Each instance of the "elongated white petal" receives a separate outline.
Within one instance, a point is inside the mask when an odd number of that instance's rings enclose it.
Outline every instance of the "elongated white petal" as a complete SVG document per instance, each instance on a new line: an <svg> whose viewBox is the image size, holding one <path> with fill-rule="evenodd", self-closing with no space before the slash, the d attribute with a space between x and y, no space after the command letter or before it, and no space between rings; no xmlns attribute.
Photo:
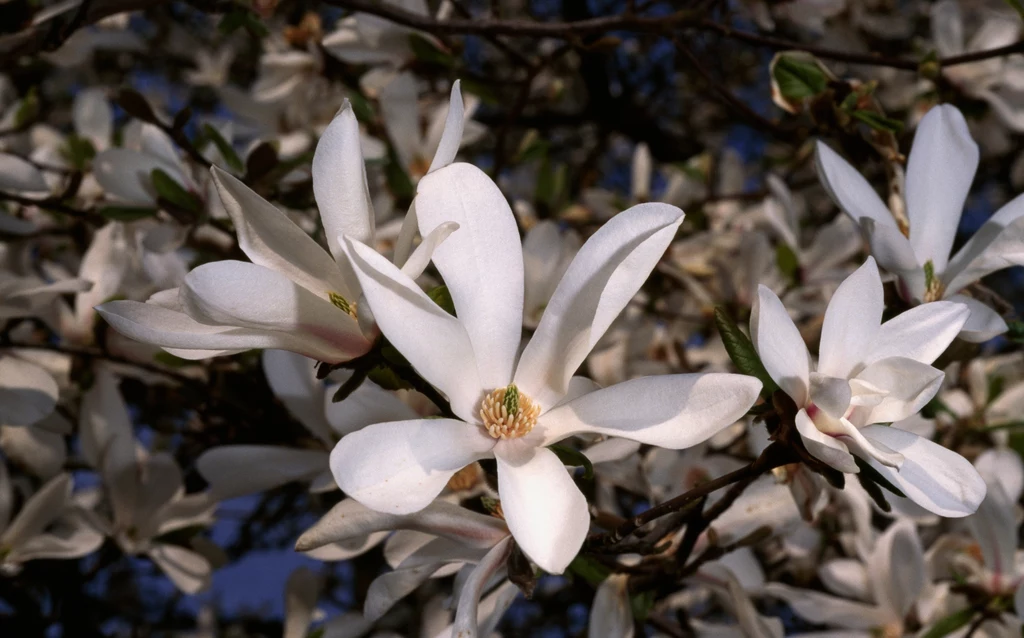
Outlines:
<svg viewBox="0 0 1024 638"><path fill-rule="evenodd" d="M766 585L763 592L767 595L785 600L797 615L811 622L847 629L869 630L882 625L890 620L882 609L861 603L850 601L814 591L798 589L785 584L772 582Z"/></svg>
<svg viewBox="0 0 1024 638"><path fill-rule="evenodd" d="M239 351L257 348L269 348L286 349L322 361L334 363L348 360L366 350L370 346L365 341L360 351L347 350L311 334L279 332L209 325L197 322L187 315L152 304L129 301L114 301L98 306L97 310L112 327L122 334L136 340L168 348L191 350L210 350L209 356L216 356L225 351Z"/></svg>
<svg viewBox="0 0 1024 638"><path fill-rule="evenodd" d="M44 195L48 194L49 189L41 171L28 161L18 156L6 153L0 153L0 190L11 192L18 194L25 193L29 194Z"/></svg>
<svg viewBox="0 0 1024 638"><path fill-rule="evenodd" d="M588 638L631 638L634 634L634 624L627 586L628 576L623 574L613 574L601 582L597 589L591 609L589 618L587 634Z"/></svg>
<svg viewBox="0 0 1024 638"><path fill-rule="evenodd" d="M421 181L417 189L416 208L421 235L426 236L442 223L455 221L460 227L435 249L433 259L451 294L458 317L472 344L481 384L488 389L506 386L512 380L516 354L521 342L524 277L522 249L514 216L503 194L489 177L479 169L469 164L456 163L430 174Z"/></svg>
<svg viewBox="0 0 1024 638"><path fill-rule="evenodd" d="M900 278L902 286L900 295L909 299L921 299L925 292L925 277L923 269L917 258L909 241L897 227L876 222L872 219L863 218L860 223L869 244L871 252L881 267Z"/></svg>
<svg viewBox="0 0 1024 638"><path fill-rule="evenodd" d="M19 546L40 533L62 514L69 503L72 489L72 476L67 473L61 473L46 483L27 500L0 537L0 545L11 547Z"/></svg>
<svg viewBox="0 0 1024 638"><path fill-rule="evenodd" d="M422 156L422 136L420 128L419 102L415 76L408 72L403 72L390 81L380 92L380 109L392 146L402 165L402 169L408 172L419 162L425 162L426 158Z"/></svg>
<svg viewBox="0 0 1024 638"><path fill-rule="evenodd" d="M885 225L896 228L896 224L890 212L876 192L862 175L827 145L819 141L816 144L816 163L818 175L823 186L837 205L859 223L864 218L873 219L877 225Z"/></svg>
<svg viewBox="0 0 1024 638"><path fill-rule="evenodd" d="M1009 496L1012 501L1016 502L1024 491L1024 465L1019 454L1012 449L992 448L981 453L974 462L976 468L988 484L999 483L1003 491Z"/></svg>
<svg viewBox="0 0 1024 638"><path fill-rule="evenodd" d="M966 518L965 522L978 544L986 567L992 572L994 577L1002 582L999 586L1003 586L1017 578L1016 552L1017 546L1017 525L1015 501L1008 497L1000 484L989 482L987 493L975 514Z"/></svg>
<svg viewBox="0 0 1024 638"><path fill-rule="evenodd" d="M830 377L817 372L812 372L810 376L810 401L823 410L834 419L839 419L843 417L850 405L852 393L849 381L845 378Z"/></svg>
<svg viewBox="0 0 1024 638"><path fill-rule="evenodd" d="M858 374L856 378L888 392L880 403L870 408L866 416L858 415L851 417L858 425L882 423L898 421L917 413L938 391L943 379L943 372L926 364L904 357L891 357L871 364Z"/></svg>
<svg viewBox="0 0 1024 638"><path fill-rule="evenodd" d="M970 309L962 304L946 301L938 301L917 306L884 323L872 341L867 345L866 354L861 361L866 365L891 357L900 357L912 359L921 363L930 364L935 361L955 338L970 316Z"/></svg>
<svg viewBox="0 0 1024 638"><path fill-rule="evenodd" d="M869 425L861 430L864 436L902 454L905 459L899 470L887 467L872 459L865 459L869 464L889 480L909 498L929 511L942 516L954 518L966 516L976 511L986 494L986 484L971 464L958 454L912 433L895 428L877 425Z"/></svg>
<svg viewBox="0 0 1024 638"><path fill-rule="evenodd" d="M407 514L423 509L438 495L453 474L472 462L489 455L495 443L480 427L451 419L425 419L376 424L348 435L341 440L331 453L330 464L336 481L343 491L371 509L398 514Z"/></svg>
<svg viewBox="0 0 1024 638"><path fill-rule="evenodd" d="M450 401L455 414L468 421L474 421L478 418L477 411L484 392L490 389L482 386L477 373L476 353L462 323L437 305L409 278L383 257L367 246L347 240L345 246L366 298L373 311L381 331L412 365L421 376L444 393Z"/></svg>
<svg viewBox="0 0 1024 638"><path fill-rule="evenodd" d="M991 273L1011 266L1024 264L1024 195L1019 195L1001 208L988 220L981 227L956 254L941 277L946 286L946 296L951 295L983 277Z"/></svg>
<svg viewBox="0 0 1024 638"><path fill-rule="evenodd" d="M104 89L96 87L81 90L75 96L72 111L72 117L74 128L77 134L89 140L97 151L102 151L110 142L113 132L114 115Z"/></svg>
<svg viewBox="0 0 1024 638"><path fill-rule="evenodd" d="M299 567L290 574L285 586L285 617L282 638L304 638L313 619L316 603L322 584L320 576L308 568L304 567Z"/></svg>
<svg viewBox="0 0 1024 638"><path fill-rule="evenodd" d="M129 242L129 237L124 224L117 222L110 222L95 233L91 244L84 254L79 271L79 277L94 283L91 289L76 296L75 301L75 330L81 333L81 337L91 336L93 327L95 312L94 307L117 294L120 290L123 281L132 266L134 251Z"/></svg>
<svg viewBox="0 0 1024 638"><path fill-rule="evenodd" d="M875 599L882 607L888 610L892 621L904 619L917 600L925 586L925 564L923 551L920 540L913 522L904 518L891 525L879 538L868 560L868 572L872 580Z"/></svg>
<svg viewBox="0 0 1024 638"><path fill-rule="evenodd" d="M368 344L353 317L330 302L312 293L278 272L247 262L224 260L199 266L186 277L180 290L179 299L186 313L200 323L302 334L307 333L355 356L367 350Z"/></svg>
<svg viewBox="0 0 1024 638"><path fill-rule="evenodd" d="M871 587L868 573L863 562L857 559L842 558L830 560L818 568L818 575L828 590L841 596L864 601L871 600Z"/></svg>
<svg viewBox="0 0 1024 638"><path fill-rule="evenodd" d="M965 40L963 30L963 19L959 2L955 0L940 0L931 6L930 12L932 36L937 50L942 57L964 54L965 50L964 44Z"/></svg>
<svg viewBox="0 0 1024 638"><path fill-rule="evenodd" d="M7 458L37 477L47 479L57 474L64 466L67 456L65 435L44 429L37 424L30 427L0 425L0 447Z"/></svg>
<svg viewBox="0 0 1024 638"><path fill-rule="evenodd" d="M770 289L763 285L758 285L758 295L752 308L750 327L752 341L769 375L799 406L805 405L808 399L809 373L809 353L800 333L779 299Z"/></svg>
<svg viewBox="0 0 1024 638"><path fill-rule="evenodd" d="M209 489L213 498L223 500L265 491L293 481L308 481L329 467L327 451L294 449L268 445L227 445L210 449L200 455L196 461L197 470L210 485Z"/></svg>
<svg viewBox="0 0 1024 638"><path fill-rule="evenodd" d="M210 582L212 568L208 561L202 555L179 546L167 544L156 544L146 553L168 577L178 589L187 594L194 594L206 588Z"/></svg>
<svg viewBox="0 0 1024 638"><path fill-rule="evenodd" d="M364 161L361 150L359 125L351 106L346 99L342 108L321 136L317 144L312 163L312 177L314 193L331 252L339 262L344 259L339 237L344 236L372 245L375 235L374 214L367 184Z"/></svg>
<svg viewBox="0 0 1024 638"><path fill-rule="evenodd" d="M446 222L433 229L412 252L400 266L402 272L412 279L418 278L427 267L437 247L453 232L458 229L458 224L454 222ZM399 265L396 258L396 265Z"/></svg>
<svg viewBox="0 0 1024 638"><path fill-rule="evenodd" d="M214 166L211 172L225 209L235 226L240 247L254 263L283 274L293 281L321 298L327 299L330 292L338 293L354 301L357 291L352 289L329 254L281 211L253 191L238 179Z"/></svg>
<svg viewBox="0 0 1024 638"><path fill-rule="evenodd" d="M869 257L865 263L839 286L829 303L825 314L820 343L818 371L831 377L846 378L853 373L869 350L880 327L884 305L882 283L874 259Z"/></svg>
<svg viewBox="0 0 1024 638"><path fill-rule="evenodd" d="M807 414L806 410L801 409L796 415L795 424L805 446L810 454L828 465L844 473L858 473L859 469L854 458L850 453L846 445L834 437L821 432Z"/></svg>
<svg viewBox="0 0 1024 638"><path fill-rule="evenodd" d="M105 538L103 534L84 522L77 522L70 525L62 523L60 527L52 532L38 534L12 550L6 557L6 561L16 563L40 559L72 559L81 557L96 551L102 544Z"/></svg>
<svg viewBox="0 0 1024 638"><path fill-rule="evenodd" d="M485 588L493 576L504 568L512 548L512 538L506 538L493 547L472 571L463 586L459 596L453 630L453 635L461 637L474 638L478 635L478 607Z"/></svg>
<svg viewBox="0 0 1024 638"><path fill-rule="evenodd" d="M937 274L945 270L964 205L979 162L979 151L968 130L966 121L958 109L951 105L940 105L930 109L918 126L908 159L906 177L906 201L910 227L909 239L921 264L932 261Z"/></svg>
<svg viewBox="0 0 1024 638"><path fill-rule="evenodd" d="M496 449L499 495L508 527L517 543L528 557L548 573L561 574L579 551L589 529L589 514L586 500L556 455L545 447L522 451L512 449L516 442L512 439Z"/></svg>
<svg viewBox="0 0 1024 638"><path fill-rule="evenodd" d="M743 375L718 373L655 376L634 379L586 394L559 406L542 415L534 431L543 437L543 445L548 445L575 434L587 432L619 437L671 449L681 449L701 443L742 417L757 398L762 385L756 378Z"/></svg>
<svg viewBox="0 0 1024 638"><path fill-rule="evenodd" d="M263 351L261 359L264 374L275 396L284 403L289 412L293 415L313 434L326 443L333 443L330 424L325 413L325 402L329 400L324 385L316 379L315 360L292 352L271 349Z"/></svg>
<svg viewBox="0 0 1024 638"><path fill-rule="evenodd" d="M460 81L456 80L453 84L451 89L449 105L443 129L427 173L431 173L454 162L462 141L465 117L465 113L460 86Z"/></svg>
<svg viewBox="0 0 1024 638"><path fill-rule="evenodd" d="M393 570L383 574L374 579L367 590L363 610L364 617L370 621L376 621L382 617L400 600L414 591L431 577L439 569L439 564L434 563Z"/></svg>
<svg viewBox="0 0 1024 638"><path fill-rule="evenodd" d="M980 301L964 295L953 295L948 301L964 304L969 308L970 314L963 326L958 336L965 341L976 343L981 343L1007 331L1008 327L1004 319L992 308Z"/></svg>
<svg viewBox="0 0 1024 638"><path fill-rule="evenodd" d="M684 216L680 209L666 204L650 203L636 206L615 216L605 224L583 245L569 266L550 299L535 333L523 353L515 375L516 384L530 397L544 407L550 407L565 394L572 375L644 282L670 243Z"/></svg>
<svg viewBox="0 0 1024 638"><path fill-rule="evenodd" d="M29 425L42 419L51 413L55 407L58 395L58 386L50 374L43 368L35 364L16 357L4 356L0 360L0 423L12 425Z"/></svg>
<svg viewBox="0 0 1024 638"><path fill-rule="evenodd" d="M342 402L333 402L333 394L340 385L331 385L322 398L321 410L326 413L326 418L333 432L340 436L377 423L415 419L420 416L395 394L385 390L368 380L365 381Z"/></svg>
<svg viewBox="0 0 1024 638"><path fill-rule="evenodd" d="M435 500L419 511L403 515L380 512L373 510L351 498L341 501L300 537L296 543L297 551L308 551L327 544L339 542L386 530L412 530L452 539L468 546L477 547L491 547L509 533L504 523L496 518L475 512L441 500Z"/></svg>
<svg viewBox="0 0 1024 638"><path fill-rule="evenodd" d="M180 178L180 170L178 166L156 156L123 148L110 148L98 154L93 161L93 176L107 194L128 204L140 206L155 206L157 202L157 195L152 183L152 170L159 169L165 172L183 186L187 186Z"/></svg>

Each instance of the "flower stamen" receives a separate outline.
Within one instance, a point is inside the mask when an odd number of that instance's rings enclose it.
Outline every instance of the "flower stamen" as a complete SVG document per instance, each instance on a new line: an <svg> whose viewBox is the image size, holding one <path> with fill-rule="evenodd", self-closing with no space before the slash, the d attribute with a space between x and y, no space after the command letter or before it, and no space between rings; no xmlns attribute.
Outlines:
<svg viewBox="0 0 1024 638"><path fill-rule="evenodd" d="M540 406L534 403L525 395L521 393L515 385L512 384L506 387L496 389L486 396L481 404L480 417L489 435L497 439L519 438L529 433L535 427L540 411Z"/></svg>

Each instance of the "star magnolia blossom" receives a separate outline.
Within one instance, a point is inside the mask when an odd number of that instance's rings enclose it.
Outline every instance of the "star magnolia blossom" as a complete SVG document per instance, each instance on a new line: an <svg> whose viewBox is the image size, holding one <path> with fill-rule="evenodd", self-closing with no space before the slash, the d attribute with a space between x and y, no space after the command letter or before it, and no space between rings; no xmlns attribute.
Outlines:
<svg viewBox="0 0 1024 638"><path fill-rule="evenodd" d="M799 409L794 422L810 454L844 473L860 472L853 455L859 456L920 506L944 517L962 517L975 512L985 495L985 483L971 464L959 455L914 433L880 424L895 422L917 413L939 390L944 374L930 365L945 349L964 325L970 311L962 303L934 302L918 306L882 324L884 304L882 283L874 259L870 259L840 285L829 304L823 322L818 365L815 371L802 336L775 293L762 285L752 312L750 330L754 344L771 378L793 399Z"/></svg>
<svg viewBox="0 0 1024 638"><path fill-rule="evenodd" d="M400 515L425 508L459 469L481 458L496 458L501 505L511 533L527 555L548 572L562 573L581 545L589 527L588 504L555 454L546 446L583 431L622 437L664 447L683 448L702 442L743 415L756 399L761 385L755 378L729 374L677 375L636 379L579 396L579 384L571 383L571 376L657 263L684 218L681 210L665 204L642 204L614 217L586 242L561 279L530 342L519 357L523 301L523 252L512 211L496 185L479 168L455 163L422 179L415 203L422 235L447 222L458 222L459 228L434 252L434 261L451 293L457 316L453 317L438 306L409 278L368 246L346 239L346 249L382 332L424 378L448 396L455 418L409 420L371 425L344 438L331 453L331 467L338 484L348 494L371 509Z"/></svg>
<svg viewBox="0 0 1024 638"><path fill-rule="evenodd" d="M979 160L978 146L971 138L964 116L952 105L940 105L930 110L920 122L908 160L906 176L906 206L910 229L899 228L889 210L863 176L823 143L817 143L818 175L834 201L861 226L880 265L900 278L900 296L916 302L952 300L967 304L972 312L960 335L964 339L978 343L1008 330L1005 321L993 310L981 302L959 293L984 276L1010 266L1024 264L1024 197L1017 197L998 210L954 256L950 256L960 218Z"/></svg>
<svg viewBox="0 0 1024 638"><path fill-rule="evenodd" d="M328 240L329 253L276 208L232 176L214 166L212 175L225 207L238 232L239 246L253 262L227 260L201 265L187 275L181 287L156 293L147 303L113 301L96 308L115 329L129 337L164 347L177 356L193 360L258 348L286 349L328 363L344 362L367 352L376 334L371 321L359 316L360 286L341 248L342 236L373 244L375 236L374 216L367 186L358 125L350 105L346 104L321 137L312 162L314 192ZM411 278L422 273L434 248L455 228L454 223L437 226L413 252L411 233L395 252L396 261ZM462 103L455 83L448 122L430 169L447 165L455 158L462 132Z"/></svg>

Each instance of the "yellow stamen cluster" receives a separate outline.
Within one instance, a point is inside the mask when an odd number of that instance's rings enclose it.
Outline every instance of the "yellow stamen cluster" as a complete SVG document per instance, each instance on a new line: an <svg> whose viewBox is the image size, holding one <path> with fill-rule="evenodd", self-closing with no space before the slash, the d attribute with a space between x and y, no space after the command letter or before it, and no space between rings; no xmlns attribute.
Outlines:
<svg viewBox="0 0 1024 638"><path fill-rule="evenodd" d="M328 296L332 304L340 309L354 318L357 318L356 308L356 304L348 301L344 296L332 291L328 291Z"/></svg>
<svg viewBox="0 0 1024 638"><path fill-rule="evenodd" d="M485 428L492 437L499 439L519 438L526 435L535 427L540 411L540 406L534 403L525 395L520 393L517 387L513 384L506 387L496 389L486 396L483 401L480 412L480 416Z"/></svg>
<svg viewBox="0 0 1024 638"><path fill-rule="evenodd" d="M468 490L476 485L481 478L482 472L480 464L475 462L466 466L454 474L448 481L447 486L450 490L458 492Z"/></svg>

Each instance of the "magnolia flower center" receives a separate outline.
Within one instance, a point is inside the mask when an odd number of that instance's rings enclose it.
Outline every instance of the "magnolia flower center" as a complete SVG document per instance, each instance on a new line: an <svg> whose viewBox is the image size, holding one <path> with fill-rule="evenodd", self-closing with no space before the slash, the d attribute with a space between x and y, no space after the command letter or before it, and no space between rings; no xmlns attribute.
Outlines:
<svg viewBox="0 0 1024 638"><path fill-rule="evenodd" d="M354 318L357 318L357 308L355 302L349 302L344 296L332 291L328 291L328 297L332 304L347 314Z"/></svg>
<svg viewBox="0 0 1024 638"><path fill-rule="evenodd" d="M923 301L927 303L941 300L945 292L945 288L940 277L936 276L933 263L930 259L925 264L923 268L925 276L925 291L923 297Z"/></svg>
<svg viewBox="0 0 1024 638"><path fill-rule="evenodd" d="M484 398L480 412L480 416L484 426L489 434L496 439L519 438L526 435L535 427L540 411L540 406L536 404L528 397L520 392L516 385L512 384L506 387L495 389Z"/></svg>

